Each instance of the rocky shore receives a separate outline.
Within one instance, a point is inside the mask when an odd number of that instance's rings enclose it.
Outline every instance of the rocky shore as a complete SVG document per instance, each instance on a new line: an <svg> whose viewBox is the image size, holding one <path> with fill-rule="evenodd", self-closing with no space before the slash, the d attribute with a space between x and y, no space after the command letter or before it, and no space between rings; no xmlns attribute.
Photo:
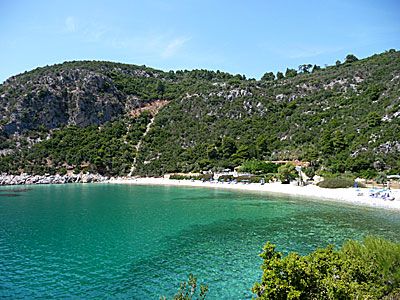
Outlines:
<svg viewBox="0 0 400 300"><path fill-rule="evenodd" d="M96 174L78 174L52 175L48 174L42 175L30 175L26 174L16 175L9 175L5 173L0 175L0 185L17 185L40 184L53 184L76 183L105 182L109 180L109 177Z"/></svg>

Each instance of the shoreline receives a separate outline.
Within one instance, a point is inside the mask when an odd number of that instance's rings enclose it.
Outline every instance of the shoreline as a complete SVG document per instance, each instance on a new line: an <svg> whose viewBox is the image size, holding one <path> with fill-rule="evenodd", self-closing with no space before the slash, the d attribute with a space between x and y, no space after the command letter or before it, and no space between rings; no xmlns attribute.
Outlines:
<svg viewBox="0 0 400 300"><path fill-rule="evenodd" d="M282 184L278 182L274 183L267 183L263 185L257 183L253 184L246 184L240 183L236 184L203 182L186 180L173 180L161 178L138 178L126 179L119 178L110 180L106 183L114 184L131 185L149 185L170 186L193 187L211 188L220 189L241 191L260 192L303 197L318 199L325 201L339 202L361 206L388 209L400 212L400 189L391 189L390 194L395 197L395 201L385 200L382 198L369 196L370 192L370 188L343 188L333 189L321 188L315 185L297 186L290 184ZM364 195L358 196L359 192Z"/></svg>
<svg viewBox="0 0 400 300"><path fill-rule="evenodd" d="M14 175L0 174L0 186L47 184L86 183L99 183L129 185L149 185L208 188L252 192L259 192L273 194L307 198L315 200L320 200L354 205L368 207L385 209L400 212L400 189L390 189L390 195L395 197L394 201L385 200L379 197L369 197L371 188L343 188L333 189L321 188L315 185L297 186L290 184L282 184L279 182L262 184L256 183L250 184L236 183L215 183L185 180L173 180L169 179L148 177L144 178L110 178L92 174L69 174L61 176L59 175L43 175L45 176L23 174L19 175ZM362 196L358 196L357 193L362 193Z"/></svg>
<svg viewBox="0 0 400 300"><path fill-rule="evenodd" d="M77 183L84 183L107 182L110 178L97 174L72 174L58 175L60 174L52 175L48 174L42 175L29 175L24 173L19 175L9 175L5 173L0 174L0 186L28 185L43 184L54 184Z"/></svg>

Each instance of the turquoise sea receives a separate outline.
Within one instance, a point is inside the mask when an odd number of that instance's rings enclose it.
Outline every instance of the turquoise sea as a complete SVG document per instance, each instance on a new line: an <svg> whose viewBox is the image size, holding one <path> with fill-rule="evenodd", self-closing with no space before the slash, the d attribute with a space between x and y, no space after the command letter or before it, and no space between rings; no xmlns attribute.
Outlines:
<svg viewBox="0 0 400 300"><path fill-rule="evenodd" d="M250 289L261 276L261 260L258 256L267 240L275 243L278 250L284 253L295 251L305 254L331 242L339 246L348 238L360 239L365 234L380 234L390 238L400 240L400 214L395 212L285 196L272 196L268 194L197 188L92 184L72 184L67 185L0 187L0 298L24 299L158 299L162 294L171 298L191 272L199 279L199 283L210 287L209 299L251 299L252 295Z"/></svg>

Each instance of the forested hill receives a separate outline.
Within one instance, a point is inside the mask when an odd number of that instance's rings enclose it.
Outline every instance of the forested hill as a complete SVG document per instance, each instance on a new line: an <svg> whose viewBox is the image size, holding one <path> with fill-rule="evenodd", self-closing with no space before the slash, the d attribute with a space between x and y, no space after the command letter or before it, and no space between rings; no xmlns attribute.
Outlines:
<svg viewBox="0 0 400 300"><path fill-rule="evenodd" d="M212 168L217 169L232 168L249 159L271 160L284 159L296 159L312 161L315 168L322 172L338 173L348 171L368 176L383 170L394 173L400 173L400 52L392 50L359 61L354 55L347 55L345 62L323 68L304 64L297 70L286 69L285 74L266 73L260 81L226 73L203 70L164 72L146 67L107 62L86 61L70 62L36 69L10 78L0 85L0 149L1 153L0 172L17 173L64 173L68 170L93 172L112 175L126 175L131 171L133 162L136 157L133 175L158 175L175 171L186 172Z"/></svg>

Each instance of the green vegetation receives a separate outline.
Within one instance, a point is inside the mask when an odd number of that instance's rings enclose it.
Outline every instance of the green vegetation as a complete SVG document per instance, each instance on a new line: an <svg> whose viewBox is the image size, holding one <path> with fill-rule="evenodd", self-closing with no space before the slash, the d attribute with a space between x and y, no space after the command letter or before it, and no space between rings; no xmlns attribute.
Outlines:
<svg viewBox="0 0 400 300"><path fill-rule="evenodd" d="M384 186L387 182L387 175L383 172L379 172L376 178L375 179L376 182L383 185Z"/></svg>
<svg viewBox="0 0 400 300"><path fill-rule="evenodd" d="M105 175L125 175L129 172L136 151L134 147L142 136L151 117L148 113L144 113L140 117L123 120L116 120L113 122L108 122L100 126L91 126L84 128L72 126L46 133L42 136L43 141L35 144L29 148L25 148L12 154L5 156L0 159L0 172L17 173L21 170L26 173L39 175L60 173L65 175L67 167L77 173L81 171L86 172L97 173ZM22 136L24 141L32 138L32 133L28 132ZM47 133L49 138L45 138Z"/></svg>
<svg viewBox="0 0 400 300"><path fill-rule="evenodd" d="M258 295L257 299L300 299L381 299L386 296L390 298L398 294L400 270L400 244L389 240L371 237L364 238L363 243L351 240L345 243L340 250L335 250L332 245L316 250L308 255L302 256L296 253L291 253L285 257L279 252L275 252L275 246L268 242L264 248L264 252L260 256L263 260L262 268L263 275L260 283L256 283L251 290Z"/></svg>
<svg viewBox="0 0 400 300"><path fill-rule="evenodd" d="M205 299L208 291L208 287L206 286L200 286L200 292L197 296L197 278L192 275L194 274L190 274L188 281L181 284L180 288L177 294L170 300L201 300ZM166 300L168 299L164 296L159 298L161 299L159 300Z"/></svg>
<svg viewBox="0 0 400 300"><path fill-rule="evenodd" d="M311 161L315 174L339 175L347 171L361 177L375 178L380 171L389 174L400 173L400 116L400 91L398 87L400 75L400 52L392 50L361 60L349 54L343 63L323 68L309 64L300 65L299 70L287 69L285 74L267 72L259 82L244 76L204 70L161 71L142 66L90 61L72 62L37 69L11 78L0 86L1 101L0 108L0 150L6 150L0 160L1 172L19 173L26 168L27 173L64 172L62 165L71 166L71 161L49 162L44 155L56 160L79 156L75 152L65 153L74 148L69 146L64 150L56 146L60 138L55 132L76 137L75 143L87 148L87 135L92 142L89 157L74 160L72 166L77 171L89 162L89 169L107 174L125 174L135 155L133 140L125 144L123 136L127 134L131 111L159 100L171 100L156 115L147 135L143 137L144 130L137 130L136 140L142 140L137 159L135 175L159 175L176 172L197 172L201 170L221 171L239 166L262 173L267 172L249 162L298 159ZM102 147L121 148L110 151L114 161L93 150L101 147L95 141L93 128L116 120L126 133L118 135ZM35 159L26 159L33 150Z"/></svg>
<svg viewBox="0 0 400 300"><path fill-rule="evenodd" d="M358 187L365 187L364 185L358 182L357 183L353 180L355 179L340 177L327 177L329 178L325 178L321 183L320 181L317 185L320 187L325 188L344 188L351 187L355 186L356 183Z"/></svg>
<svg viewBox="0 0 400 300"><path fill-rule="evenodd" d="M267 163L263 161L255 159L251 159L253 160L248 160L244 161L239 170L241 172L247 172L253 174L254 174L277 173L278 167L278 165L270 162Z"/></svg>
<svg viewBox="0 0 400 300"><path fill-rule="evenodd" d="M263 274L260 282L255 284L251 291L257 295L257 300L281 300L285 299L302 300L317 299L321 300L340 299L377 299L390 300L399 299L400 293L400 244L381 237L365 236L361 242L352 240L345 242L340 250L335 250L334 246L330 244L325 248L320 248L307 255L300 255L296 253L290 253L286 256L275 250L275 246L268 242L264 247L264 251L259 256L263 259L262 268ZM177 300L190 299L196 295L196 280L191 273L188 283L182 283L178 293L173 299ZM201 300L205 298L208 291L208 287L201 287L199 296L195 299ZM163 296L160 300L167 300Z"/></svg>
<svg viewBox="0 0 400 300"><path fill-rule="evenodd" d="M174 174L170 176L169 179L174 180L191 180L193 178L197 179L197 177L182 175L176 174Z"/></svg>
<svg viewBox="0 0 400 300"><path fill-rule="evenodd" d="M278 170L278 178L283 184L287 184L291 181L297 178L298 178L299 175L297 170L296 169L294 164L290 163L286 163L286 164L279 167Z"/></svg>

